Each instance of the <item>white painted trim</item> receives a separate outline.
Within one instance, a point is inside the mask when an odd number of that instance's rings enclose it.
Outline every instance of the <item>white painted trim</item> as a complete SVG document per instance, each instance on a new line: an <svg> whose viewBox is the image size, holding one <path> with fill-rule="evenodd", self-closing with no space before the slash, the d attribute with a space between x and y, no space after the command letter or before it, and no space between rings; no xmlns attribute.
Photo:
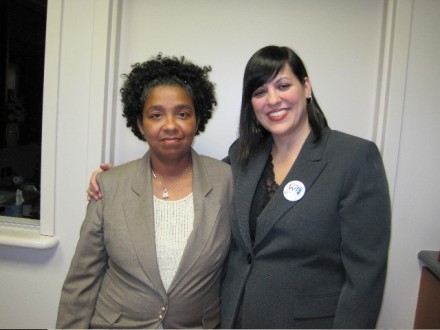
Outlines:
<svg viewBox="0 0 440 330"><path fill-rule="evenodd" d="M27 248L38 249L48 249L53 248L57 246L59 242L57 238L52 236L48 236L40 235L39 226L35 225L20 223L12 222L8 222L4 221L4 217L0 217L0 245L23 247Z"/></svg>
<svg viewBox="0 0 440 330"><path fill-rule="evenodd" d="M110 63L112 62L114 57L112 48L114 36L113 35L114 5L115 1L111 0L95 0L94 5L93 29L92 34L93 38L91 50L91 62L89 102L89 113L88 146L87 164L86 173L92 173L101 161L104 153L104 148L106 137L106 132L107 112L112 109L112 103L109 104L109 94L113 93L109 86L113 86L112 72Z"/></svg>
<svg viewBox="0 0 440 330"><path fill-rule="evenodd" d="M382 154L383 153L384 145L384 139L388 107L389 87L390 81L392 53L392 44L394 35L395 19L395 12L396 0L388 0L384 2L382 34L380 57L378 73L376 104L374 115L373 136L373 140L377 145Z"/></svg>
<svg viewBox="0 0 440 330"><path fill-rule="evenodd" d="M413 6L413 0L390 0L388 3L387 14L388 20L386 28L384 55L384 63L382 74L383 85L380 85L378 127L375 138L381 148L390 189L391 200L393 201L397 176L400 144L404 107L410 40Z"/></svg>
<svg viewBox="0 0 440 330"><path fill-rule="evenodd" d="M41 193L40 230L40 235L46 235L53 236L55 232L55 203L56 199L55 186L57 134L57 119L59 84L59 72L61 44L61 34L62 20L63 0L48 0L47 9L46 43L45 56L44 82L43 97L43 118L42 141L41 178Z"/></svg>
<svg viewBox="0 0 440 330"><path fill-rule="evenodd" d="M116 114L119 97L118 81L119 75L120 36L121 28L122 0L112 0L111 16L109 22L110 28L108 46L108 64L106 74L106 79L107 83L106 90L106 99L104 115L104 126L102 150L102 161L114 163L115 141L115 136Z"/></svg>

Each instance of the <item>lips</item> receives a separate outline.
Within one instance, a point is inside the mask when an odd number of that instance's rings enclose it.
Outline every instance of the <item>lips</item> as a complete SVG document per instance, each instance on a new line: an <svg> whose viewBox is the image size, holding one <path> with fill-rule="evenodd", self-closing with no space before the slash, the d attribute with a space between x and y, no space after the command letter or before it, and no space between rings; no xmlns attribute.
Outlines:
<svg viewBox="0 0 440 330"><path fill-rule="evenodd" d="M287 115L288 111L284 109L279 109L281 110L272 111L269 113L268 114L269 120L274 121L279 121L284 119Z"/></svg>
<svg viewBox="0 0 440 330"><path fill-rule="evenodd" d="M182 139L175 137L170 137L166 138L162 139L162 140L164 143L171 144L177 143Z"/></svg>

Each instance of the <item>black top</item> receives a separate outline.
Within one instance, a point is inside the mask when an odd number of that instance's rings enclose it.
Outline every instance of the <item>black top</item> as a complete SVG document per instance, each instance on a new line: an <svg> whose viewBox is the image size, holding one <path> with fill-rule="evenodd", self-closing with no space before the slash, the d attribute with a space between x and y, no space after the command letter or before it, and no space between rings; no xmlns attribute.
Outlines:
<svg viewBox="0 0 440 330"><path fill-rule="evenodd" d="M253 244L255 238L257 223L257 219L279 187L279 185L275 182L275 178L272 161L273 161L271 153L270 153L264 169L264 170L258 184L252 203L249 221L250 235Z"/></svg>

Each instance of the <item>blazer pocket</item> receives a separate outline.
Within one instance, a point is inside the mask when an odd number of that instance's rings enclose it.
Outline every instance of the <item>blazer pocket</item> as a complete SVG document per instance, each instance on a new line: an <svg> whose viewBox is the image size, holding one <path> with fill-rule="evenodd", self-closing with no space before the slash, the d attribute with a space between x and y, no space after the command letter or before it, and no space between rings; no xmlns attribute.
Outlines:
<svg viewBox="0 0 440 330"><path fill-rule="evenodd" d="M219 328L220 324L220 315L214 315L210 317L206 317L202 319L202 325L204 329L214 329Z"/></svg>
<svg viewBox="0 0 440 330"><path fill-rule="evenodd" d="M113 325L121 318L122 311L114 308L116 307L101 297L100 298L102 299L98 299L92 319L91 324L93 328L111 327Z"/></svg>
<svg viewBox="0 0 440 330"><path fill-rule="evenodd" d="M219 328L220 326L220 300L218 299L214 299L213 298L214 302L204 310L202 321L202 325L204 329L212 329Z"/></svg>
<svg viewBox="0 0 440 330"><path fill-rule="evenodd" d="M335 315L339 298L339 293L335 293L335 294L323 296L303 297L299 297L295 299L293 314L294 314L294 318L303 319L307 318L311 318L330 317Z"/></svg>

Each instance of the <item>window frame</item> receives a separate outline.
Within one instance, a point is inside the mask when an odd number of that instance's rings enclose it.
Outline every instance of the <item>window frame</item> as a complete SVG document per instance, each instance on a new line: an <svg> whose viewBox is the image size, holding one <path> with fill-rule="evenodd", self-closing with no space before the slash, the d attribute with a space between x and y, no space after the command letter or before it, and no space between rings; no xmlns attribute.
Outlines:
<svg viewBox="0 0 440 330"><path fill-rule="evenodd" d="M41 205L39 225L37 220L29 223L29 219L9 217L0 217L0 245L18 246L39 249L48 249L56 247L59 243L56 231L57 191L57 176L63 169L57 169L58 162L57 153L58 128L59 114L58 109L62 101L60 93L62 51L63 13L69 5L76 8L77 4L62 0L48 0L47 7L47 16L43 100L42 154L41 167ZM89 101L87 154L86 159L86 173L92 173L101 161L112 161L114 139L113 133L117 98L118 71L116 67L118 63L121 21L122 0L94 0L87 3L92 13L92 44L90 44L90 75L93 79L88 92Z"/></svg>
<svg viewBox="0 0 440 330"><path fill-rule="evenodd" d="M57 115L61 35L61 27L63 0L48 0L47 9L46 37L45 54L44 82L43 93L43 105L41 165L41 199L40 220L33 220L17 217L8 217L0 216L0 245L16 246L40 249L47 249L55 247L60 243L55 234L55 182L56 156Z"/></svg>

